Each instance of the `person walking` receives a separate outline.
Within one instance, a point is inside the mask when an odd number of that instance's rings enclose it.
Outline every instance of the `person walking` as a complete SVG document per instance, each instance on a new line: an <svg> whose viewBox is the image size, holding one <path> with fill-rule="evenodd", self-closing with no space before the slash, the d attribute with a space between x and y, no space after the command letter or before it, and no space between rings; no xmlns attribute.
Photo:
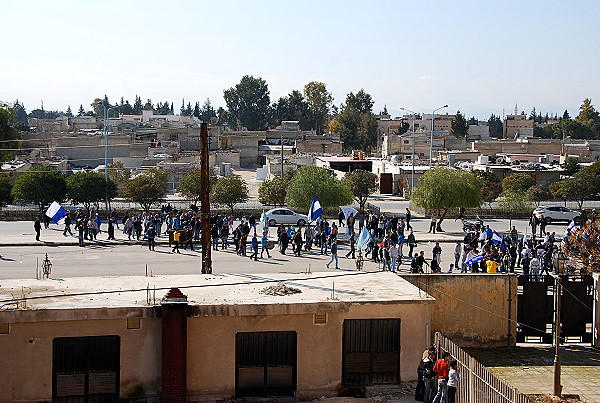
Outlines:
<svg viewBox="0 0 600 403"><path fill-rule="evenodd" d="M268 245L268 238L267 231L264 231L261 240L261 259L263 258L263 254L266 250L267 256L269 258L271 257L269 252Z"/></svg>
<svg viewBox="0 0 600 403"><path fill-rule="evenodd" d="M413 232L412 229L406 240L409 246L409 251L408 255L411 256L413 256L413 249L417 246L417 242Z"/></svg>
<svg viewBox="0 0 600 403"><path fill-rule="evenodd" d="M353 230L349 239L349 241L350 251L344 256L347 258L351 255L352 255L352 259L355 259L356 245L355 246L356 239L356 235L354 231L355 230Z"/></svg>
<svg viewBox="0 0 600 403"><path fill-rule="evenodd" d="M41 225L41 221L39 217L36 217L34 224L34 229L36 233L36 241L40 241Z"/></svg>
<svg viewBox="0 0 600 403"><path fill-rule="evenodd" d="M67 214L64 218L64 223L65 227L63 233L64 236L67 236L67 232L72 236L74 236L70 227L72 223L71 217L70 216L70 212L67 212Z"/></svg>
<svg viewBox="0 0 600 403"><path fill-rule="evenodd" d="M172 249L172 253L176 252L176 253L180 254L179 248L180 232L180 231L176 229L173 233L173 243L174 245Z"/></svg>
<svg viewBox="0 0 600 403"><path fill-rule="evenodd" d="M256 232L255 231L251 240L250 249L252 252L252 254L250 256L250 260L254 260L257 261L258 251L258 241Z"/></svg>
<svg viewBox="0 0 600 403"><path fill-rule="evenodd" d="M337 239L333 239L331 245L331 258L329 262L328 262L326 266L328 269L330 265L333 261L335 258L336 264L335 268L339 270L338 263L339 263L338 258L337 252L338 250Z"/></svg>
<svg viewBox="0 0 600 403"><path fill-rule="evenodd" d="M411 217L411 213L409 209L410 208L406 208L405 219L406 225L406 229L412 231L413 229L413 228L410 224Z"/></svg>

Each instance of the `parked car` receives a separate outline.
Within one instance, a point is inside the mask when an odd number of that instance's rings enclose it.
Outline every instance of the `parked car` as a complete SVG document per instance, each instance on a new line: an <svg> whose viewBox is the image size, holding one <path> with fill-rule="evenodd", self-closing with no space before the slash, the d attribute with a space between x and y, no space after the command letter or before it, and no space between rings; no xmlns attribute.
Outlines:
<svg viewBox="0 0 600 403"><path fill-rule="evenodd" d="M533 213L538 219L545 218L547 223L562 221L565 222L569 222L581 215L579 211L572 210L568 208L561 206L540 206L533 211Z"/></svg>
<svg viewBox="0 0 600 403"><path fill-rule="evenodd" d="M302 214L297 213L291 210L284 208L275 208L277 209L272 209L265 213L269 226L273 226L281 224L292 224L301 226L305 225L309 220L307 216Z"/></svg>

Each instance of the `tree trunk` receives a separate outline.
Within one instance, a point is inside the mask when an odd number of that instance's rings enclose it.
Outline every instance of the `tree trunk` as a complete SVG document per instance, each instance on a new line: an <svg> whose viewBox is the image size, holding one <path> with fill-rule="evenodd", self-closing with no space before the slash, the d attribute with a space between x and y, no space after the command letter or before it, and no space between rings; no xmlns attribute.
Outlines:
<svg viewBox="0 0 600 403"><path fill-rule="evenodd" d="M443 211L443 212L441 216L439 216L439 208L437 211L439 218L436 227L436 231L440 232L444 232L445 231L441 228L441 224L445 217L448 211L449 210L445 208L441 210Z"/></svg>

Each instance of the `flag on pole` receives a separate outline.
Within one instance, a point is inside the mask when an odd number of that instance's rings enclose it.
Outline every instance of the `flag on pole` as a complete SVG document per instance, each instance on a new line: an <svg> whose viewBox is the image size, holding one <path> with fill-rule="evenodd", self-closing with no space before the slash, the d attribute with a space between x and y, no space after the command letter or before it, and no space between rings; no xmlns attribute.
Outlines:
<svg viewBox="0 0 600 403"><path fill-rule="evenodd" d="M340 208L344 214L346 221L350 215L351 213L355 218L358 213L358 211L354 208L350 206L340 206Z"/></svg>
<svg viewBox="0 0 600 403"><path fill-rule="evenodd" d="M67 215L67 211L58 203L54 200L53 202L48 208L45 213L53 222L57 224L63 220Z"/></svg>
<svg viewBox="0 0 600 403"><path fill-rule="evenodd" d="M565 235L571 234L569 233L578 226L576 224L574 220L574 218L570 223L566 229Z"/></svg>
<svg viewBox="0 0 600 403"><path fill-rule="evenodd" d="M359 252L366 248L368 245L372 240L371 234L369 232L366 227L366 225L364 225L356 241L356 245L357 249Z"/></svg>
<svg viewBox="0 0 600 403"><path fill-rule="evenodd" d="M503 238L495 231L493 231L492 234L492 238L491 238L493 243L497 245L498 244L502 242Z"/></svg>
<svg viewBox="0 0 600 403"><path fill-rule="evenodd" d="M319 202L316 196L314 198L309 209L308 216L308 217L311 222L315 220L324 213Z"/></svg>

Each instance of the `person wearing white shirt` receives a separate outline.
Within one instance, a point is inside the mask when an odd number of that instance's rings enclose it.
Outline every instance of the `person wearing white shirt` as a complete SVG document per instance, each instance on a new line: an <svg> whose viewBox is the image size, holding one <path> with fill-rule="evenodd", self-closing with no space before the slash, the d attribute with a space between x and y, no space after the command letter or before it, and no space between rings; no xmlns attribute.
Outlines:
<svg viewBox="0 0 600 403"><path fill-rule="evenodd" d="M396 267L398 256L398 247L396 243L389 248L389 252L391 259L391 271L394 272L396 271Z"/></svg>
<svg viewBox="0 0 600 403"><path fill-rule="evenodd" d="M458 367L456 360L452 360L449 364L450 368L449 373L448 384L448 403L455 403L455 398L457 386L460 379L460 375Z"/></svg>

